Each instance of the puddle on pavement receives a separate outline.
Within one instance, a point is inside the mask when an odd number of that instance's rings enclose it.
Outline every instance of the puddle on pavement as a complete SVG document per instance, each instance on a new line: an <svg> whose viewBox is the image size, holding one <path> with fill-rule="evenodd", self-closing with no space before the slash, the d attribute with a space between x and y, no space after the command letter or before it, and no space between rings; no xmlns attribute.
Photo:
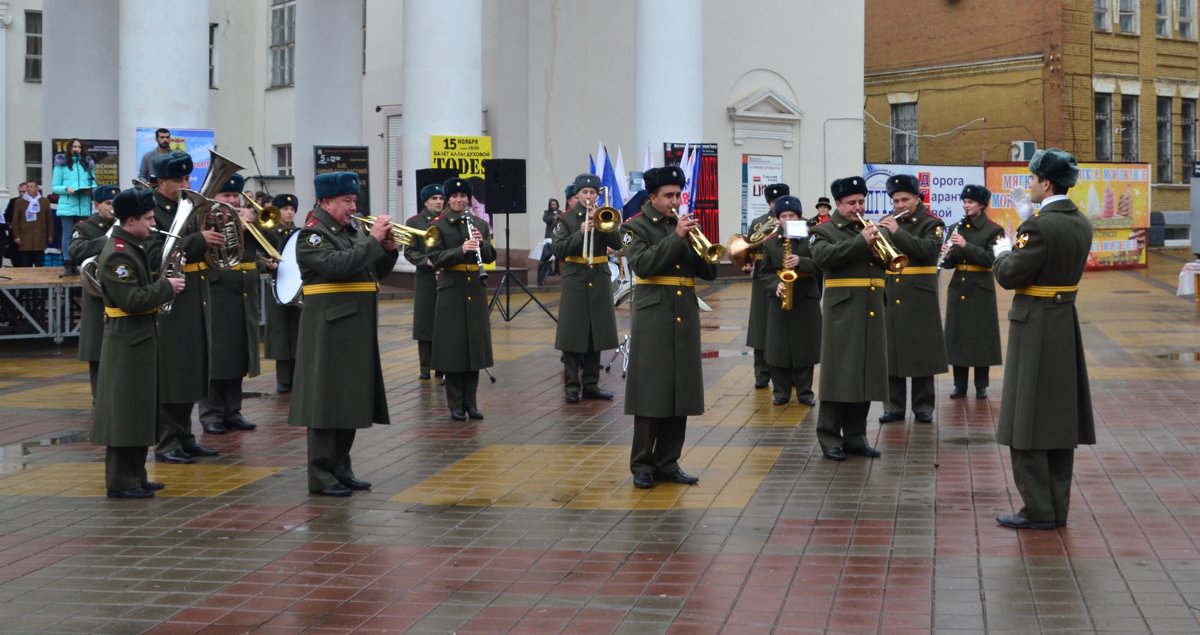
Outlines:
<svg viewBox="0 0 1200 635"><path fill-rule="evenodd" d="M1175 361L1196 362L1200 362L1200 352L1172 352L1155 355L1157 358Z"/></svg>
<svg viewBox="0 0 1200 635"><path fill-rule="evenodd" d="M0 473L6 474L23 470L27 468L28 460L32 453L32 448L79 443L86 443L90 441L90 435L84 430L71 430L40 439L0 447Z"/></svg>

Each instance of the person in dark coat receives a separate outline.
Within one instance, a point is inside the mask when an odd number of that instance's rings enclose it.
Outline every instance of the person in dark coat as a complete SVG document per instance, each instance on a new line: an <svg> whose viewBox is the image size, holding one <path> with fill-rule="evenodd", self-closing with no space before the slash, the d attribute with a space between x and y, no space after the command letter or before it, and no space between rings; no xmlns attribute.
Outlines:
<svg viewBox="0 0 1200 635"><path fill-rule="evenodd" d="M211 327L209 377L207 394L200 402L200 422L206 434L223 434L230 430L252 431L258 426L246 420L241 411L243 378L257 376L260 371L259 346L259 272L267 268L259 259L260 246L247 230L241 232L243 253L241 262L226 269L212 272L209 278ZM220 188L214 199L235 209L245 223L257 223L257 215L254 210L243 205L244 177L234 173Z"/></svg>
<svg viewBox="0 0 1200 635"><path fill-rule="evenodd" d="M887 396L887 332L884 320L884 266L875 255L872 245L886 235L886 230L862 224L867 186L863 177L854 176L836 180L829 187L836 202L836 210L829 221L814 228L809 241L809 248L818 267L824 272L825 288L822 306L821 374L819 388L821 399L818 412L817 437L826 459L842 462L849 453L874 458L882 454L867 443L866 418L872 401L883 401Z"/></svg>
<svg viewBox="0 0 1200 635"><path fill-rule="evenodd" d="M92 195L95 211L90 217L76 224L68 242L68 252L72 262L82 264L86 259L98 256L108 241L108 233L113 225L112 199L120 192L118 187L109 185L95 188ZM103 305L102 298L83 292L79 330L78 359L89 363L89 375L94 404L95 400L104 324Z"/></svg>
<svg viewBox="0 0 1200 635"><path fill-rule="evenodd" d="M774 405L783 405L789 402L794 388L798 402L810 406L815 404L812 387L815 365L820 361L821 323L820 293L816 286L815 275L818 270L809 250L807 232L800 238L785 237L786 222L802 220L802 204L797 197L785 196L776 200L772 211L780 223L779 231L764 243L758 281L767 294L767 331L764 355L770 366ZM791 307L785 310L781 305L785 284L779 276L784 269L793 272L797 278L791 283Z"/></svg>
<svg viewBox="0 0 1200 635"><path fill-rule="evenodd" d="M273 293L266 303L267 315L264 346L265 357L276 361L276 392L282 394L288 393L292 390L301 310L301 306L280 304ZM289 239L297 230L293 223L298 206L298 199L292 194L278 194L269 202L279 210L280 219L276 226L265 233L278 252L283 253ZM268 262L268 268L273 278L278 272L278 264Z"/></svg>
<svg viewBox="0 0 1200 635"><path fill-rule="evenodd" d="M752 278L749 314L747 328L746 345L753 349L754 387L758 389L765 388L770 381L771 375L770 365L765 359L764 351L766 344L766 310L769 293L763 290L758 282L761 271L760 265L763 255L760 245L748 253L752 262L743 271L751 274ZM758 232L766 222L773 220L775 202L778 198L791 194L788 184L776 183L767 186L764 190L764 197L770 210L749 222L749 233Z"/></svg>
<svg viewBox="0 0 1200 635"><path fill-rule="evenodd" d="M472 188L470 182L461 178L452 178L442 184L447 207L433 225L440 229L437 244L428 251L430 262L438 269L436 313L432 366L445 376L445 389L452 420L483 419L485 415L478 409L477 398L479 371L493 364L492 344L485 271L481 271L480 263L494 263L497 252L489 241L490 233L487 223L469 213Z"/></svg>
<svg viewBox="0 0 1200 635"><path fill-rule="evenodd" d="M12 239L18 250L18 258L13 264L18 267L44 267L44 252L55 237L54 217L50 199L42 195L36 181L29 181L25 187L25 192L15 204L12 225Z"/></svg>
<svg viewBox="0 0 1200 635"><path fill-rule="evenodd" d="M635 488L651 489L657 480L692 485L700 479L685 472L679 464L685 437L687 417L704 413L704 386L701 364L700 320L694 279L715 280L719 268L694 252L687 234L700 226L695 216L677 216L685 175L677 165L647 170L643 176L648 197L639 214L630 218L620 230L629 265L636 278L632 308L632 331L624 413L635 417L630 466Z"/></svg>
<svg viewBox="0 0 1200 635"><path fill-rule="evenodd" d="M1066 195L1077 179L1078 167L1073 155L1055 148L1037 152L1030 162L1030 201L1042 204L1039 212L1023 201L1016 206L1022 219L1013 244L1003 238L994 248L993 274L999 285L1016 291L1009 313L1009 334L1002 396L996 442L1009 446L1014 480L1024 506L1015 514L998 516L998 523L1009 528L1050 529L1067 526L1074 453L1079 444L1095 444L1096 438L1083 341L1075 302L1092 243L1092 224Z"/></svg>
<svg viewBox="0 0 1200 635"><path fill-rule="evenodd" d="M925 206L921 198L919 183L915 176L903 174L889 177L886 187L894 207L894 213L880 220L879 225L888 231L895 247L909 259L906 267L898 273L888 271L885 297L887 306L889 397L879 423L903 421L905 416L907 384L911 382L912 409L916 423L932 423L935 404L935 375L946 372L947 364L941 316L938 298L937 261L944 238L944 223Z"/></svg>
<svg viewBox="0 0 1200 635"><path fill-rule="evenodd" d="M563 264L561 299L554 347L562 352L565 399L566 403L578 403L581 397L587 399L612 400L613 394L598 387L601 351L616 348L618 343L615 309L607 256L609 249L621 249L621 240L616 230L603 232L596 225L592 209L599 192L600 178L590 174L580 174L573 183L579 201L559 219L554 229L552 246L555 257ZM587 232L591 232L590 259L584 256Z"/></svg>
<svg viewBox="0 0 1200 635"><path fill-rule="evenodd" d="M213 457L220 453L198 443L192 431L191 413L196 402L204 398L208 391L209 285L209 270L204 258L207 251L224 245L224 238L216 231L203 229L200 214L194 214L178 232L183 237L179 242L187 261L183 268L187 283L183 291L173 298L171 311L158 316L159 336L164 345L159 348L159 408L157 462L192 464L195 457ZM152 165L156 187L154 193L156 226L164 231L171 231L180 206L181 189L187 185L193 166L191 156L181 150L155 156ZM150 263L156 274L163 261L163 250L168 236L160 233L151 237Z"/></svg>
<svg viewBox="0 0 1200 635"><path fill-rule="evenodd" d="M391 272L399 256L399 248L390 235L391 218L385 215L372 224L367 235L356 230L352 222L360 187L358 176L350 171L316 175L314 182L317 203L300 233L296 249L303 282L304 304L301 317L296 365L295 388L289 415L289 425L308 427L308 490L315 495L342 497L371 488L371 483L356 478L349 455L358 429L390 423L378 342L378 280Z"/></svg>
<svg viewBox="0 0 1200 635"><path fill-rule="evenodd" d="M404 248L404 257L415 266L412 338L418 342L419 370L419 378L423 380L430 379L437 292L436 288L437 282L436 271L428 257L428 249L424 241L414 238L411 244ZM420 230L427 230L442 212L445 201L441 184L428 184L419 192L423 207L421 212L406 220L405 225Z"/></svg>
<svg viewBox="0 0 1200 635"><path fill-rule="evenodd" d="M966 396L969 369L974 368L976 398L986 399L989 382L989 367L1001 363L1000 337L994 281L992 275L993 245L1004 236L1004 229L986 216L991 194L983 185L965 185L961 195L965 217L948 229L949 238L943 247L942 267L952 272L949 284L945 325L945 338L948 360L952 367L955 387L949 398L958 399Z"/></svg>
<svg viewBox="0 0 1200 635"><path fill-rule="evenodd" d="M561 213L558 199L551 198L548 203L548 207L543 213L543 222L545 226L544 238L545 242L542 249L537 270L537 282L539 286L545 285L546 278L551 274L559 275L558 261L554 256L550 244L554 228ZM574 183L567 187L567 198L570 199L573 193Z"/></svg>
<svg viewBox="0 0 1200 635"><path fill-rule="evenodd" d="M148 447L156 442L157 401L155 394L159 342L155 318L158 307L183 290L186 281L181 277L155 277L151 271L151 261L148 254L151 228L155 226L155 199L150 190L130 190L119 193L113 200L114 212L120 223L104 246L97 262L105 319L92 443L106 446L105 477L107 496L111 498L132 499L150 498L165 485L148 480L145 464Z"/></svg>

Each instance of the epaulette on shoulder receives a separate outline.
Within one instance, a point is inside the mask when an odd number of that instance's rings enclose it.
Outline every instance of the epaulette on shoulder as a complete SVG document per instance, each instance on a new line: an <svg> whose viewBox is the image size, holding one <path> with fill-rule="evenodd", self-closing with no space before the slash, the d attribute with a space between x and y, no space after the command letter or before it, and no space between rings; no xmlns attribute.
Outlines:
<svg viewBox="0 0 1200 635"><path fill-rule="evenodd" d="M126 242L123 238L117 237L113 237L113 247L115 251L124 251L126 246Z"/></svg>
<svg viewBox="0 0 1200 635"><path fill-rule="evenodd" d="M77 227L81 225L82 225L90 219L86 218L83 218L75 223L76 228Z"/></svg>
<svg viewBox="0 0 1200 635"><path fill-rule="evenodd" d="M436 223L444 218L444 214L439 213L439 214L430 221L429 220L430 224Z"/></svg>
<svg viewBox="0 0 1200 635"><path fill-rule="evenodd" d="M931 210L927 208L926 209L926 214L931 217L937 220L941 220L940 217Z"/></svg>
<svg viewBox="0 0 1200 635"><path fill-rule="evenodd" d="M320 221L314 216L308 219L305 225L306 228L311 228L316 226Z"/></svg>
<svg viewBox="0 0 1200 635"><path fill-rule="evenodd" d="M643 216L643 212L639 211L624 222L628 222Z"/></svg>

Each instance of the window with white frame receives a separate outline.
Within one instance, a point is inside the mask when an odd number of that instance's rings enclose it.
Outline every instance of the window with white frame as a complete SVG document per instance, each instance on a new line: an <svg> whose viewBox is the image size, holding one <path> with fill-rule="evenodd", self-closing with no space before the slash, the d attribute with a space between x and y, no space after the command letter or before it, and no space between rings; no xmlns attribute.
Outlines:
<svg viewBox="0 0 1200 635"><path fill-rule="evenodd" d="M24 76L25 82L41 82L42 76L42 49L43 45L42 28L42 11L25 11L25 32L26 46Z"/></svg>
<svg viewBox="0 0 1200 635"><path fill-rule="evenodd" d="M1158 37L1167 38L1171 36L1171 8L1172 0L1155 0L1155 10L1156 14L1155 23L1155 30Z"/></svg>
<svg viewBox="0 0 1200 635"><path fill-rule="evenodd" d="M892 147L892 162L899 164L915 164L918 160L918 139L916 135L918 131L917 106L915 102L891 105Z"/></svg>
<svg viewBox="0 0 1200 635"><path fill-rule="evenodd" d="M1193 169L1193 165L1196 161L1197 119L1197 99L1183 98L1181 102L1181 111L1180 124L1181 132L1182 182L1186 183L1190 179Z"/></svg>
<svg viewBox="0 0 1200 635"><path fill-rule="evenodd" d="M1172 114L1173 98L1160 96L1157 100L1156 117L1157 145L1157 156L1156 175L1158 183L1171 183L1173 179L1173 137Z"/></svg>
<svg viewBox="0 0 1200 635"><path fill-rule="evenodd" d="M1111 161L1113 157L1112 143L1113 139L1112 126L1112 95L1108 93L1095 93L1094 100L1094 125L1095 161Z"/></svg>
<svg viewBox="0 0 1200 635"><path fill-rule="evenodd" d="M1139 0L1118 0L1118 28L1121 33L1136 34L1139 32L1139 22L1138 18L1139 8Z"/></svg>
<svg viewBox="0 0 1200 635"><path fill-rule="evenodd" d="M209 46L208 51L209 73L209 88L213 89L217 88L216 64L216 37L218 26L216 23L209 23Z"/></svg>
<svg viewBox="0 0 1200 635"><path fill-rule="evenodd" d="M279 176L292 176L292 144L281 144L273 146L275 158L276 174Z"/></svg>
<svg viewBox="0 0 1200 635"><path fill-rule="evenodd" d="M1112 27L1111 9L1110 0L1094 0L1094 29L1100 31L1111 31Z"/></svg>
<svg viewBox="0 0 1200 635"><path fill-rule="evenodd" d="M1138 146L1138 128L1139 118L1138 114L1139 100L1138 95L1122 95L1121 100L1121 160L1128 162L1137 162L1139 157Z"/></svg>
<svg viewBox="0 0 1200 635"><path fill-rule="evenodd" d="M1197 39L1196 19L1197 7L1197 0L1178 0L1176 21L1178 29L1179 37L1183 39L1193 40Z"/></svg>
<svg viewBox="0 0 1200 635"><path fill-rule="evenodd" d="M270 20L270 87L282 87L294 85L295 19L296 0L272 0Z"/></svg>

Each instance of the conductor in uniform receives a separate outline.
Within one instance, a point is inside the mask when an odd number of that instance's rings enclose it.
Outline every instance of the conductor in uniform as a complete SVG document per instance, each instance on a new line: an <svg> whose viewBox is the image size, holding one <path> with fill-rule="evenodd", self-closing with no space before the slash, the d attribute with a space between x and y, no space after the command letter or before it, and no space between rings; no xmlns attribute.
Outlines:
<svg viewBox="0 0 1200 635"><path fill-rule="evenodd" d="M447 207L433 225L439 229L438 243L428 251L431 263L440 270L437 285L436 317L432 365L439 372L445 374L445 389L452 420L483 419L485 415L478 409L477 398L479 371L493 364L492 346L485 271L481 271L480 263L495 263L496 252L488 239L490 234L486 223L468 213L473 188L467 179L453 178L442 184Z"/></svg>
<svg viewBox="0 0 1200 635"><path fill-rule="evenodd" d="M867 187L863 177L854 176L836 180L829 186L837 208L829 221L815 227L809 240L809 248L817 265L825 274L825 288L822 306L822 323L827 327L822 334L817 437L825 458L842 462L849 453L874 458L882 454L867 443L866 418L872 401L884 401L887 396L887 334L884 319L884 266L874 253L874 244L885 235L882 229L862 223Z"/></svg>
<svg viewBox="0 0 1200 635"><path fill-rule="evenodd" d="M120 190L115 186L107 185L95 188L93 192L94 212L91 216L76 223L67 248L70 262L80 264L86 259L99 255L108 240L107 233L113 225L114 219L112 200ZM95 402L102 339L104 326L103 315L103 299L85 292L82 297L78 359L89 363L89 375L93 402Z"/></svg>
<svg viewBox="0 0 1200 635"><path fill-rule="evenodd" d="M353 470L350 454L357 430L390 423L378 342L378 280L390 273L399 256L399 248L390 235L390 216L380 216L367 235L356 230L352 222L360 187L358 176L350 171L316 175L314 182L317 203L300 233L295 251L303 282L304 308L301 314L296 365L295 390L290 409L289 424L308 427L308 488L311 494L342 497L371 488L371 483L357 478Z"/></svg>
<svg viewBox="0 0 1200 635"><path fill-rule="evenodd" d="M757 282L761 272L762 246L754 249L750 254L752 262L749 272L752 277L749 317L747 327L746 345L753 349L754 385L756 389L765 388L771 380L771 369L765 358L767 319L767 310L768 295ZM749 226L750 234L759 230L763 224L774 220L775 203L779 198L790 194L789 185L782 183L773 183L764 188L764 196L769 208L768 212L750 221Z"/></svg>
<svg viewBox="0 0 1200 635"><path fill-rule="evenodd" d="M635 416L630 465L635 488L651 489L657 480L692 485L700 479L687 473L679 466L688 415L701 415L704 410L704 385L701 366L701 345L699 312L694 279L715 280L719 266L708 262L693 250L688 233L699 230L699 221L692 216L680 217L677 213L685 175L677 165L647 170L643 176L648 197L640 212L629 219L620 230L631 270L635 276L630 360L626 386L625 414Z"/></svg>
<svg viewBox="0 0 1200 635"><path fill-rule="evenodd" d="M267 313L264 346L265 357L276 361L276 391L281 394L290 392L293 384L300 314L301 310L299 306L281 304L273 297L266 302ZM289 193L281 193L272 198L271 204L279 210L280 218L275 227L264 233L278 252L282 253L288 241L297 230L294 221L299 204L297 197ZM267 264L272 276L278 275L278 265Z"/></svg>
<svg viewBox="0 0 1200 635"><path fill-rule="evenodd" d="M92 435L92 443L106 446L105 481L108 498L131 499L151 498L164 484L149 481L145 467L147 448L156 442L157 401L155 395L159 341L155 318L157 308L184 289L184 278L155 278L148 253L151 229L155 224L155 199L151 191L130 189L115 196L113 206L120 223L102 249L98 259L97 274L101 282L104 325L96 414Z"/></svg>
<svg viewBox="0 0 1200 635"><path fill-rule="evenodd" d="M1017 229L1015 243L1003 238L994 248L993 276L1002 287L1016 291L1009 312L1009 333L1004 380L996 442L1009 446L1014 480L1024 505L1020 511L996 518L1001 525L1016 529L1051 529L1067 525L1075 448L1081 444L1094 444L1096 439L1084 349L1076 305L1078 289L1092 243L1092 224L1066 195L1079 176L1075 157L1057 148L1037 152L1030 162L1030 201L1042 204L1036 213L1028 203L1016 205L1022 220Z"/></svg>
<svg viewBox="0 0 1200 635"><path fill-rule="evenodd" d="M989 382L989 367L1001 363L1000 335L992 267L994 259L992 248L1004 235L1004 229L986 216L991 194L983 185L965 185L961 194L965 217L948 230L950 237L943 248L942 267L951 270L944 332L948 359L953 371L954 389L949 398L958 399L966 397L969 370L974 367L974 383L977 399L986 399Z"/></svg>
<svg viewBox="0 0 1200 635"><path fill-rule="evenodd" d="M888 397L880 423L903 421L906 409L906 377L911 383L912 409L916 423L932 423L935 404L934 375L946 372L947 364L938 294L937 263L944 237L944 223L925 206L921 198L918 179L913 175L901 174L888 178L886 190L893 203L894 213L882 219L878 224L888 231L895 247L910 260L901 272L887 272L886 311L889 388Z"/></svg>
<svg viewBox="0 0 1200 635"><path fill-rule="evenodd" d="M419 378L423 380L430 378L437 290L436 270L430 262L424 241L414 237L411 244L404 248L404 256L415 268L415 288L413 314L412 338L418 342L419 367ZM427 230L442 212L444 205L444 196L441 184L429 184L421 189L419 195L423 208L421 212L408 219L405 224L409 227L420 230Z"/></svg>
<svg viewBox="0 0 1200 635"><path fill-rule="evenodd" d="M588 399L612 400L613 394L598 387L601 351L616 348L618 344L616 318L607 255L609 248L620 249L621 242L615 227L605 232L597 226L594 209L600 186L599 176L581 173L573 183L578 202L556 221L552 234L552 247L555 258L562 264L562 289L555 344L555 348L561 351L564 370L566 403L578 403L581 397ZM590 248L584 246L590 239Z"/></svg>

